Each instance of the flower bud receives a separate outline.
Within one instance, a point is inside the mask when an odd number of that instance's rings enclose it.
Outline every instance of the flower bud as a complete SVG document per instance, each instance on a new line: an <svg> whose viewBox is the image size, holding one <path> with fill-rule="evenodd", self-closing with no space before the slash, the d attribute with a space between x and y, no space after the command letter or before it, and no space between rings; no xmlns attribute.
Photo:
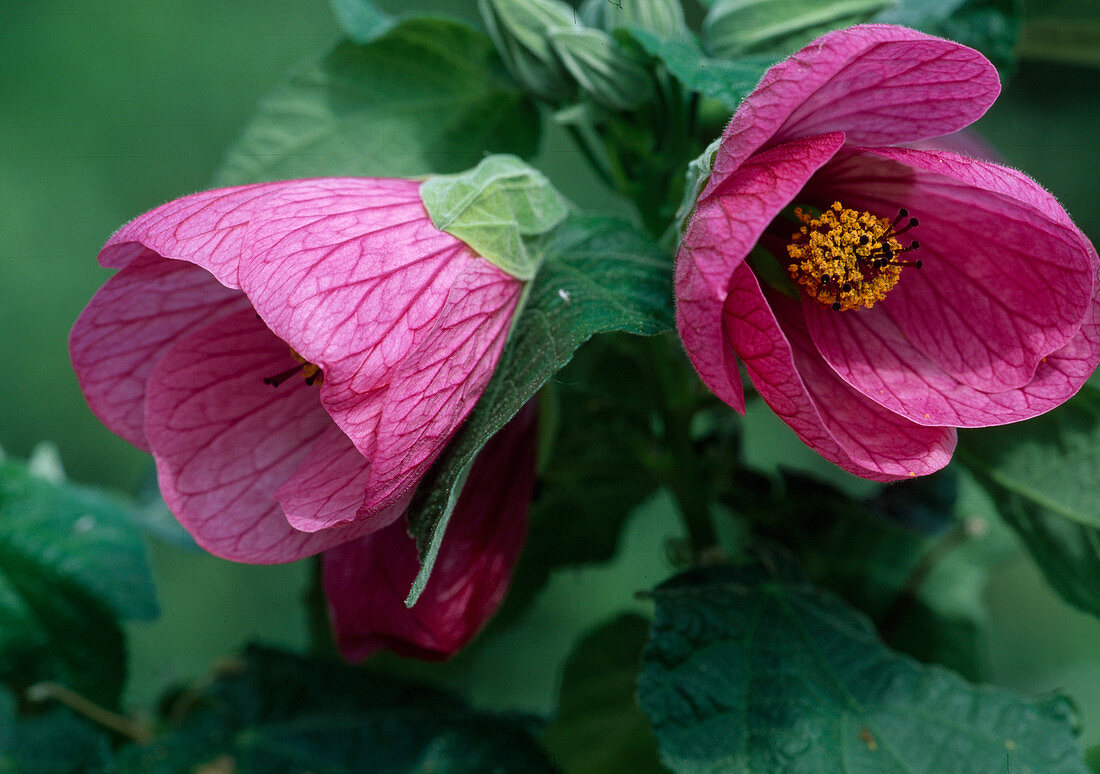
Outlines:
<svg viewBox="0 0 1100 774"><path fill-rule="evenodd" d="M569 5L559 0L479 0L479 8L487 30L506 66L520 84L538 96L551 101L561 101L568 97L573 88L568 73L553 51L549 39L549 32L559 28L575 28L574 13Z"/></svg>
<svg viewBox="0 0 1100 774"><path fill-rule="evenodd" d="M587 26L602 29L609 32L622 28L638 28L643 29L663 38L678 38L683 36L687 30L683 10L679 0L628 0L619 4L603 0L586 0L581 9L581 18Z"/></svg>
<svg viewBox="0 0 1100 774"><path fill-rule="evenodd" d="M703 34L704 46L710 55L720 58L730 58L747 54L787 54L827 31L866 22L879 12L895 4L893 0L719 0L711 8L704 21Z"/></svg>
<svg viewBox="0 0 1100 774"><path fill-rule="evenodd" d="M631 110L642 104L651 95L651 83L649 71L634 57L629 54L608 33L595 29L559 29L550 32L550 42L557 55L584 92L599 104L614 110Z"/></svg>

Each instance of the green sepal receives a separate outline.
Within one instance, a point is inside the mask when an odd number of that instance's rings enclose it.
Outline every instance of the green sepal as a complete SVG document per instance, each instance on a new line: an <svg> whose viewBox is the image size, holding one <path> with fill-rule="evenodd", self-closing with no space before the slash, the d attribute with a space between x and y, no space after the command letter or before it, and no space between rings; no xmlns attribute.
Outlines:
<svg viewBox="0 0 1100 774"><path fill-rule="evenodd" d="M459 174L432 176L421 185L420 196L433 223L437 228L462 240L481 256L517 279L530 280L535 276L541 258L526 247L524 237L543 235L563 220L569 211L566 201L542 174L514 156L499 155L488 157L473 169Z"/></svg>
<svg viewBox="0 0 1100 774"><path fill-rule="evenodd" d="M664 38L678 38L687 35L688 31L682 6L679 0L633 0L627 3L614 3L607 0L587 0L580 8L580 16L588 26L602 29L608 32L613 32L618 29L642 29Z"/></svg>
<svg viewBox="0 0 1100 774"><path fill-rule="evenodd" d="M553 29L575 27L573 9L559 0L479 0L478 6L486 28L507 68L522 86L543 99L559 102L567 98L574 88L565 69L554 53L547 34Z"/></svg>
<svg viewBox="0 0 1100 774"><path fill-rule="evenodd" d="M590 96L597 103L613 110L633 110L653 95L651 74L637 59L627 53L609 34L597 29L560 28L549 32L549 37L552 47L584 93Z"/></svg>
<svg viewBox="0 0 1100 774"><path fill-rule="evenodd" d="M748 54L773 54L779 56L792 52L825 32L868 21L878 13L895 5L893 0L740 0L719 0L708 12L703 25L704 46L710 55L720 58L733 58Z"/></svg>

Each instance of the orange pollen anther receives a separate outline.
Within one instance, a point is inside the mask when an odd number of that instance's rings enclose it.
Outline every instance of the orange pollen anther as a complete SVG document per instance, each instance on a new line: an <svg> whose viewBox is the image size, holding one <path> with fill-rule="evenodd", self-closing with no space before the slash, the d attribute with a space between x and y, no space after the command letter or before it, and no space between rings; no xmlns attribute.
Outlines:
<svg viewBox="0 0 1100 774"><path fill-rule="evenodd" d="M789 275L809 296L836 311L869 308L883 299L898 282L903 267L921 268L923 262L898 260L898 256L920 248L917 240L904 247L897 241L898 236L918 225L917 219L908 217L908 210L902 209L896 219L880 218L868 212L845 208L837 201L817 217L796 207L794 214L802 224L798 232L792 235L787 251L791 261L787 268Z"/></svg>
<svg viewBox="0 0 1100 774"><path fill-rule="evenodd" d="M322 383L324 375L320 367L308 361L291 348L289 353L299 364L271 377L265 377L262 382L277 387L297 373L301 372L304 376L306 385L310 386Z"/></svg>

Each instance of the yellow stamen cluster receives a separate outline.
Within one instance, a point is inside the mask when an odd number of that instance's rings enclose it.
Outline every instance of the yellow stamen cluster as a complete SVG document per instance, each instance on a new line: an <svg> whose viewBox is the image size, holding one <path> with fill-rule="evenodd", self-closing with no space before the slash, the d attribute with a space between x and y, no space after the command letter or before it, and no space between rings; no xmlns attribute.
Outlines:
<svg viewBox="0 0 1100 774"><path fill-rule="evenodd" d="M296 352L295 350L291 349L291 354L294 359L302 364L302 374L307 385L319 384L323 382L323 373L320 367L308 361Z"/></svg>
<svg viewBox="0 0 1100 774"><path fill-rule="evenodd" d="M299 364L278 374L263 379L264 383L277 387L298 373L302 374L307 386L322 383L324 375L320 367L308 361L300 355L291 347L290 354Z"/></svg>
<svg viewBox="0 0 1100 774"><path fill-rule="evenodd" d="M802 225L786 249L792 262L786 267L791 277L806 293L819 302L840 311L871 307L885 297L898 281L903 266L884 260L882 256L903 253L902 245L890 235L893 226L890 219L842 207L839 202L835 202L817 217L797 207L794 212Z"/></svg>

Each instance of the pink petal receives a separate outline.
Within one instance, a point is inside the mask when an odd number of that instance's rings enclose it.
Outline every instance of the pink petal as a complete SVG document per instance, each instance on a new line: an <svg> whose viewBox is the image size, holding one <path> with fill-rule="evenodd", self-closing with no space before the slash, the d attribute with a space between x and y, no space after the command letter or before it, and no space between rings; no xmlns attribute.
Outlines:
<svg viewBox="0 0 1100 774"><path fill-rule="evenodd" d="M324 554L324 584L338 644L346 660L361 660L382 647L404 655L433 659L446 658L464 646L488 620L503 598L526 534L526 511L534 489L535 409L531 403L487 444L475 461L451 519L432 575L416 606L408 609L403 603L419 567L415 546L401 521L377 533L331 549Z"/></svg>
<svg viewBox="0 0 1100 774"><path fill-rule="evenodd" d="M806 190L810 199L838 199L848 205L886 215L902 204L920 219L922 270L908 270L886 300L870 310L837 314L807 299L804 305L808 326L825 359L856 389L909 418L923 424L983 425L1019 421L1068 399L1088 375L1078 366L1078 379L1062 379L1065 394L1044 387L1045 401L1036 395L1005 395L1034 381L1040 361L1077 337L1092 303L1095 251L1065 215L1050 217L1052 197L1017 173L998 166L945 153L900 149L881 149L845 156L824 168Z"/></svg>
<svg viewBox="0 0 1100 774"><path fill-rule="evenodd" d="M744 363L756 389L773 410L816 452L848 471L871 480L888 481L934 472L948 463L956 441L954 428L918 426L887 410L845 385L819 357L801 321L797 302L775 294L767 300L749 267L741 266L734 275L725 307L724 323L729 344ZM776 312L781 312L782 326Z"/></svg>
<svg viewBox="0 0 1100 774"><path fill-rule="evenodd" d="M161 491L171 511L202 547L219 556L241 562L268 563L291 561L365 534L378 527L370 519L312 534L292 529L272 493L294 473L312 445L333 424L320 404L316 388L295 377L275 389L262 381L295 365L286 344L264 327L251 309L223 316L177 340L162 356L150 373L147 387L145 431L155 459Z"/></svg>
<svg viewBox="0 0 1100 774"><path fill-rule="evenodd" d="M105 267L122 268L148 249L165 258L186 260L205 268L227 287L239 288L237 277L239 259L249 239L250 224L263 212L271 198L286 188L295 186L299 181L287 181L242 186L201 192L174 200L143 214L123 227L110 238L99 254L99 262Z"/></svg>
<svg viewBox="0 0 1100 774"><path fill-rule="evenodd" d="M148 449L144 428L146 381L151 370L165 349L180 335L194 325L248 305L243 294L226 288L205 271L188 263L166 261L147 249L101 287L75 322L70 337L70 355L82 390L91 409L109 429L139 448Z"/></svg>
<svg viewBox="0 0 1100 774"><path fill-rule="evenodd" d="M842 132L856 145L882 145L911 142L960 130L980 117L995 100L1000 88L995 68L978 52L957 44L901 27L886 25L864 25L840 30L824 35L770 69L738 110L726 130L715 161L712 177L700 198L706 198L757 149L803 136Z"/></svg>
<svg viewBox="0 0 1100 774"><path fill-rule="evenodd" d="M329 414L371 464L364 478L368 496L361 513L384 511L405 499L479 398L499 358L523 284L478 256L461 241L434 228L424 210L415 180L324 179L299 182L270 196L261 219L253 224L240 271L240 284L268 326L303 356L324 370L321 399Z"/></svg>
<svg viewBox="0 0 1100 774"><path fill-rule="evenodd" d="M405 497L380 513L364 508L371 464L336 425L330 422L293 474L275 491L275 498L281 505L291 527L304 532L316 532L360 519L370 519L375 529L381 529L399 518L403 513L415 490L410 490Z"/></svg>
<svg viewBox="0 0 1100 774"><path fill-rule="evenodd" d="M739 268L767 225L793 198L815 171L830 159L843 143L843 134L800 139L762 151L747 160L710 199L701 200L682 241L677 260L675 285L678 330L687 352L704 383L721 399L739 411L744 410L744 401L735 361L724 344L721 320L730 276Z"/></svg>

